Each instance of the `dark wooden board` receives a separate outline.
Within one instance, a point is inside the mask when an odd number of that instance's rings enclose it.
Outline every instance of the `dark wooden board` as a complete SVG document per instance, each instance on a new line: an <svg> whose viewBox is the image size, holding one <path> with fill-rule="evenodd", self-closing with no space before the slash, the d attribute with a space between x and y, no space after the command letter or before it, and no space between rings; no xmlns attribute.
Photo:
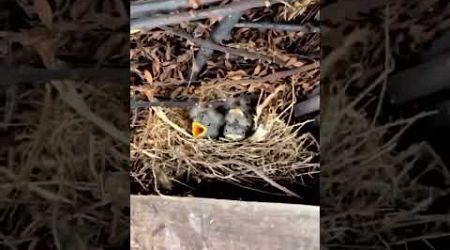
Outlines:
<svg viewBox="0 0 450 250"><path fill-rule="evenodd" d="M251 202L196 198L165 197L153 196L131 196L131 249L135 250L152 249L249 249L268 250L281 249L286 250L319 249L320 237L320 212L319 207L302 205L273 203Z"/></svg>

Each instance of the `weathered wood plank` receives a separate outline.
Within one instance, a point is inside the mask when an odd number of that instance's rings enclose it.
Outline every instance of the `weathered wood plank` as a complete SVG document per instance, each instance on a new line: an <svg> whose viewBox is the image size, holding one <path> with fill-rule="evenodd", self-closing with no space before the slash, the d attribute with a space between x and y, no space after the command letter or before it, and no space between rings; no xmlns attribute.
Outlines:
<svg viewBox="0 0 450 250"><path fill-rule="evenodd" d="M131 196L131 249L135 250L160 249L248 249L268 250L279 249L287 250L291 249L300 250L319 249L320 212L319 207L289 204L249 202L196 198L163 197L153 196Z"/></svg>

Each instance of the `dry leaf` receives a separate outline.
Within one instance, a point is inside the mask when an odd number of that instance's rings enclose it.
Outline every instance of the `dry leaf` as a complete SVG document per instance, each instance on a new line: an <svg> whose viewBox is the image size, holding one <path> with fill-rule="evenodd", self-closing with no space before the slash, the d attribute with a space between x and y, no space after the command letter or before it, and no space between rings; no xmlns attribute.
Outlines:
<svg viewBox="0 0 450 250"><path fill-rule="evenodd" d="M53 12L51 7L47 0L34 0L34 4L33 7L35 11L39 17L41 21L48 29L52 29L53 23Z"/></svg>
<svg viewBox="0 0 450 250"><path fill-rule="evenodd" d="M97 50L95 57L99 62L102 62L110 56L113 52L113 51L117 49L123 41L124 37L122 33L118 33L111 36L104 42L102 44Z"/></svg>
<svg viewBox="0 0 450 250"><path fill-rule="evenodd" d="M295 66L297 68L302 66L306 63L299 61L298 61L292 65Z"/></svg>
<svg viewBox="0 0 450 250"><path fill-rule="evenodd" d="M70 17L74 20L80 19L80 18L88 13L93 3L92 1L81 0L77 0L70 9Z"/></svg>
<svg viewBox="0 0 450 250"><path fill-rule="evenodd" d="M191 54L189 53L185 53L177 57L177 63L184 63L189 61L191 57Z"/></svg>
<svg viewBox="0 0 450 250"><path fill-rule="evenodd" d="M259 74L261 71L261 66L259 65L257 65L254 70L252 74L252 75L256 75L255 76Z"/></svg>
<svg viewBox="0 0 450 250"><path fill-rule="evenodd" d="M225 67L227 70L231 70L232 68L232 64L227 60L225 60Z"/></svg>
<svg viewBox="0 0 450 250"><path fill-rule="evenodd" d="M231 71L227 73L227 76L230 77L240 76L242 79L242 76L247 76L247 73L243 70L238 70L236 71Z"/></svg>
<svg viewBox="0 0 450 250"><path fill-rule="evenodd" d="M54 42L50 40L47 40L34 44L34 47L41 58L44 64L47 68L51 68L55 66L55 49Z"/></svg>
<svg viewBox="0 0 450 250"><path fill-rule="evenodd" d="M295 57L291 57L287 62L285 66L287 67L295 65L295 63L299 62L298 61Z"/></svg>
<svg viewBox="0 0 450 250"><path fill-rule="evenodd" d="M153 79L152 75L148 70L144 70L144 75L147 83L153 84Z"/></svg>
<svg viewBox="0 0 450 250"><path fill-rule="evenodd" d="M136 29L130 29L130 35L132 35L140 32L142 30Z"/></svg>
<svg viewBox="0 0 450 250"><path fill-rule="evenodd" d="M201 1L199 0L188 0L188 4L191 8L195 9L199 8L199 7L201 3Z"/></svg>

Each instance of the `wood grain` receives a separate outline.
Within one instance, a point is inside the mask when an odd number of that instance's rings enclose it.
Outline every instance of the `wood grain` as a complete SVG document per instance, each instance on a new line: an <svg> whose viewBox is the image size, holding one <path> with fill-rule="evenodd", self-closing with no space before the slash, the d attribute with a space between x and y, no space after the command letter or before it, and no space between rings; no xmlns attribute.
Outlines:
<svg viewBox="0 0 450 250"><path fill-rule="evenodd" d="M289 204L250 202L195 198L162 197L156 196L131 196L131 249L135 250L154 249L250 249L266 250L281 249L286 250L319 249L319 232L320 218L319 207Z"/></svg>

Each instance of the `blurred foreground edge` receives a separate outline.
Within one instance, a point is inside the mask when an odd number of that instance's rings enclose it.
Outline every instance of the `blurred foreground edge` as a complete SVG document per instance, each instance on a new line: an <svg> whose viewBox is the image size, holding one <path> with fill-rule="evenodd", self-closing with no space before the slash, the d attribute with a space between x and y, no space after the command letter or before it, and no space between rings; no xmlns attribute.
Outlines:
<svg viewBox="0 0 450 250"><path fill-rule="evenodd" d="M198 198L148 196L139 196L133 195L130 200L131 205L130 224L131 250L156 249L267 249L300 249L304 250L319 249L320 239L319 233L320 217L319 206L314 206L272 203L235 201L214 199Z"/></svg>

